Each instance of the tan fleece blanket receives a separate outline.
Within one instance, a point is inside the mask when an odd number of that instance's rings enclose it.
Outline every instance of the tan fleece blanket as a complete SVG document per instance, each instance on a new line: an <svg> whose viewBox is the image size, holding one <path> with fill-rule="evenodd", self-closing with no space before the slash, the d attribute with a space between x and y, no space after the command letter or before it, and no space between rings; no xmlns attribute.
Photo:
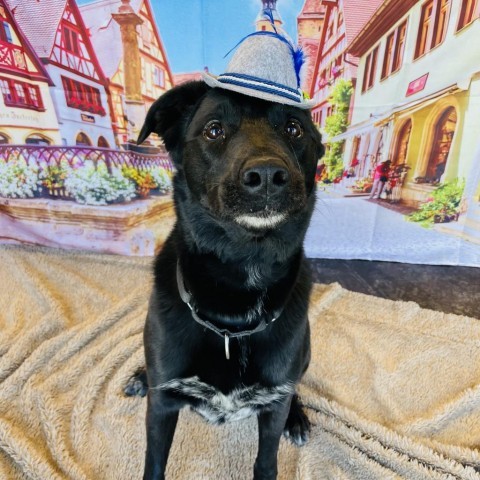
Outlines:
<svg viewBox="0 0 480 480"><path fill-rule="evenodd" d="M0 480L32 479L125 480L142 478L145 444L144 425L146 399L125 397L121 391L128 378L143 363L142 330L150 285L150 260L7 246L0 247ZM279 455L279 480L480 479L480 409L480 321L421 309L416 304L389 301L344 290L337 285L314 288L311 310L313 360L300 390L314 426L309 443L299 450L282 439ZM218 427L209 426L191 412L182 412L168 467L168 480L245 480L250 478L256 449L256 424L254 419Z"/></svg>

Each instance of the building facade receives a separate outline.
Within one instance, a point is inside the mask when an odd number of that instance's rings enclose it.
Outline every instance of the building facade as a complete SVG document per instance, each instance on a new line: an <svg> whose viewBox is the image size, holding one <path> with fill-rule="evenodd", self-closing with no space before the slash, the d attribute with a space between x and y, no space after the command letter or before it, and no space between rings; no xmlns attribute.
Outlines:
<svg viewBox="0 0 480 480"><path fill-rule="evenodd" d="M148 109L154 101L174 84L173 78L149 0L134 0L130 2L117 0L98 0L80 7L83 17L91 35L92 42L106 76L111 97L113 128L117 145L124 145L129 142L134 142L137 137ZM161 141L153 134L148 141L155 145L160 145Z"/></svg>
<svg viewBox="0 0 480 480"><path fill-rule="evenodd" d="M28 41L5 0L0 0L0 144L58 144L62 140L50 89L53 84L52 80Z"/></svg>
<svg viewBox="0 0 480 480"><path fill-rule="evenodd" d="M40 59L45 66L53 83L50 88L61 133L61 143L65 145L83 145L109 147L114 146L114 141L106 87L106 80L97 59L78 8L74 0L53 0L49 2L38 2L34 0L7 0L17 21Z"/></svg>
<svg viewBox="0 0 480 480"><path fill-rule="evenodd" d="M322 29L325 17L325 7L320 0L306 0L297 19L298 44L302 49L306 58L306 70L304 74L302 71L302 89L306 92L310 92L312 84L316 58L317 59Z"/></svg>
<svg viewBox="0 0 480 480"><path fill-rule="evenodd" d="M311 98L315 100L316 104L312 111L312 117L317 126L321 129L324 127L326 118L332 113L332 108L328 102L331 89L339 78L350 80L355 85L357 73L358 58L347 50L351 42L369 19L382 0L322 0L321 5L324 9L324 19L309 93Z"/></svg>
<svg viewBox="0 0 480 480"><path fill-rule="evenodd" d="M350 53L360 57L359 72L351 125L342 138L347 140L344 161L346 167L355 163L357 177L367 177L379 161L390 159L394 167L405 166L401 198L405 204L417 206L429 197L438 184L466 178L466 197L473 211L477 211L480 177L480 168L478 154L480 134L480 49L471 47L480 44L480 2L476 0L411 0L402 2L387 0L351 44ZM475 226L480 233L480 211ZM473 228L476 220L471 219L471 225L464 228Z"/></svg>

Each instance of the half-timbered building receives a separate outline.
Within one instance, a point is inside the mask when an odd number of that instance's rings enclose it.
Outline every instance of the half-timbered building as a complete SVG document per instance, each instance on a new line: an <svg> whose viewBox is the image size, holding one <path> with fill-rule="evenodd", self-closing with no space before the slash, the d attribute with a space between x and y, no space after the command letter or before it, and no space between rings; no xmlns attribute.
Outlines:
<svg viewBox="0 0 480 480"><path fill-rule="evenodd" d="M46 70L22 31L8 5L4 0L0 0L0 144L51 144L60 143L59 127L49 88L53 83Z"/></svg>
<svg viewBox="0 0 480 480"><path fill-rule="evenodd" d="M53 83L51 90L60 127L63 144L74 145L88 145L106 147L114 145L114 140L106 87L106 80L90 41L89 35L79 10L74 0L52 0L48 2L33 0L7 0L16 20L46 68Z"/></svg>
<svg viewBox="0 0 480 480"><path fill-rule="evenodd" d="M320 38L317 56L313 73L313 79L310 86L310 97L317 101L312 111L313 120L321 129L325 125L325 121L332 111L332 107L328 102L329 95L332 87L339 78L350 79L355 86L357 72L358 58L350 54L347 50L350 43L360 31L383 0L322 0L321 4L325 9L323 26Z"/></svg>
<svg viewBox="0 0 480 480"><path fill-rule="evenodd" d="M132 2L116 0L98 0L80 7L84 19L89 29L95 50L107 78L112 100L113 126L117 143L123 145L136 139L148 108L158 97L173 86L173 78L149 0L130 0ZM149 141L156 145L160 144L160 140L151 134Z"/></svg>

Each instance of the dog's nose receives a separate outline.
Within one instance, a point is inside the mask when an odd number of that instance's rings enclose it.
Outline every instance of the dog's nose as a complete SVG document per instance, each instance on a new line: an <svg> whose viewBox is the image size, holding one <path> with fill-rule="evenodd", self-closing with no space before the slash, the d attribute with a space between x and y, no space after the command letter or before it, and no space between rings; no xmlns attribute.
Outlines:
<svg viewBox="0 0 480 480"><path fill-rule="evenodd" d="M265 190L269 194L279 194L285 189L289 181L289 174L287 170L277 165L258 165L244 170L242 177L242 184L245 190L249 193L256 193Z"/></svg>

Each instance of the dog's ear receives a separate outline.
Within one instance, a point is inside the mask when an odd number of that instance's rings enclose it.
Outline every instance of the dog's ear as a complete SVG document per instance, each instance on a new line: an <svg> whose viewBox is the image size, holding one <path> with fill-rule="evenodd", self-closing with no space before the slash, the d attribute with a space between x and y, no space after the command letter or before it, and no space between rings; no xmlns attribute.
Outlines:
<svg viewBox="0 0 480 480"><path fill-rule="evenodd" d="M202 81L192 81L175 87L164 94L153 103L148 112L143 126L136 143L140 145L153 131L162 137L167 150L171 151L176 145L181 136L179 131L182 127L182 120L205 94L210 88Z"/></svg>
<svg viewBox="0 0 480 480"><path fill-rule="evenodd" d="M318 134L317 151L317 159L319 160L324 156L325 152L325 147L323 143L322 144L322 139L320 134Z"/></svg>
<svg viewBox="0 0 480 480"><path fill-rule="evenodd" d="M321 159L324 156L325 152L325 148L322 142L322 137L320 133L316 127L312 124L312 137L314 142L316 146L316 155L317 161Z"/></svg>

